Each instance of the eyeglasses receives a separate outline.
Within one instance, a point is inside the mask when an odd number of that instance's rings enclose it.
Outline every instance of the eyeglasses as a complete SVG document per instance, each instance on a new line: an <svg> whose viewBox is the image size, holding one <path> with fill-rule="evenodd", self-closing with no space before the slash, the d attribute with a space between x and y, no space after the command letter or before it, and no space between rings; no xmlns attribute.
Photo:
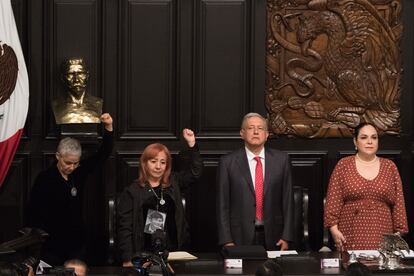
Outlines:
<svg viewBox="0 0 414 276"><path fill-rule="evenodd" d="M77 168L79 165L80 167L80 161L79 159L75 160L71 159L73 160L68 160L59 153L57 153L57 155L59 159L64 165L69 167L70 166L74 166L72 167Z"/></svg>
<svg viewBox="0 0 414 276"><path fill-rule="evenodd" d="M266 128L262 126L249 126L243 129L247 130L245 131L253 132L257 131L258 132L263 132L267 131L267 128Z"/></svg>
<svg viewBox="0 0 414 276"><path fill-rule="evenodd" d="M76 168L80 166L80 165L79 161L75 162L69 161L62 159L62 161L65 165L66 166L74 166L74 168Z"/></svg>

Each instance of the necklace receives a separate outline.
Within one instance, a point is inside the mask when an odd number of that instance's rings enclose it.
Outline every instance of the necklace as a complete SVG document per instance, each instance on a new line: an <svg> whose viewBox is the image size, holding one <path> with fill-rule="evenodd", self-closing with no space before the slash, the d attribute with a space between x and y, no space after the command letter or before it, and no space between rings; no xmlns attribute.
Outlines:
<svg viewBox="0 0 414 276"><path fill-rule="evenodd" d="M159 201L160 205L164 205L165 203L165 201L163 197L163 191L162 187L160 187L161 191L160 194L160 198L152 187L150 183L149 185L151 190L157 199Z"/></svg>
<svg viewBox="0 0 414 276"><path fill-rule="evenodd" d="M72 187L71 190L71 195L74 197L76 197L77 193L77 191L76 187Z"/></svg>
<svg viewBox="0 0 414 276"><path fill-rule="evenodd" d="M375 156L372 160L368 161L363 160L358 154L356 154L356 158L358 162L359 162L363 165L368 166L374 165L377 162L378 158L375 154Z"/></svg>
<svg viewBox="0 0 414 276"><path fill-rule="evenodd" d="M73 197L76 197L77 195L77 190L73 182L73 179L70 179L69 183L70 187L71 187L70 192Z"/></svg>

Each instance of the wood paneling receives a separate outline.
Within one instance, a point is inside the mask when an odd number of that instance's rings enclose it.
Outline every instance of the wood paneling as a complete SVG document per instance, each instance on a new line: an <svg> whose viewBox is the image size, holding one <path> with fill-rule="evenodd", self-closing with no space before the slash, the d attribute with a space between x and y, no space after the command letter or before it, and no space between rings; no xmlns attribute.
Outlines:
<svg viewBox="0 0 414 276"><path fill-rule="evenodd" d="M105 265L108 259L109 216L108 199L114 199L138 175L139 157L146 145L158 141L165 143L175 156L182 146L181 128L186 127L195 128L206 169L201 180L186 192L186 209L192 237L191 251L217 251L215 203L215 181L218 162L220 156L243 146L239 137L240 122L245 112L256 111L265 115L264 94L265 65L264 61L266 0L46 0L40 1L12 0L29 72L30 84L30 104L25 137L21 142L11 170L0 192L0 219L9 222L0 228L0 242L17 235L17 230L23 225L28 192L37 174L53 161L59 134L50 107L51 98L64 91L60 79L60 64L63 58L74 56L84 57L91 71L89 92L104 99L104 110L113 114L116 140L113 154L102 169L98 170L89 178L84 205L84 217L87 225L89 265ZM322 233L321 222L323 198L330 175L339 158L354 153L352 139L292 139L288 137L272 137L267 145L287 152L291 157L294 185L307 186L309 194L309 248L316 249L320 246ZM403 181L410 229L414 229L412 188L413 174L413 85L414 1L403 0L403 18L405 29L402 41L402 52L404 72L402 83L401 122L402 132L400 137L380 137L380 154L396 162ZM80 137L86 155L95 151L98 145L96 139ZM414 235L408 235L409 244L414 245Z"/></svg>
<svg viewBox="0 0 414 276"><path fill-rule="evenodd" d="M238 136L240 120L248 110L250 90L249 62L250 52L250 28L251 16L249 6L249 1L223 1L205 0L199 2L197 13L196 56L196 71L197 77L196 81L198 116L198 127L201 136L220 136L225 135Z"/></svg>
<svg viewBox="0 0 414 276"><path fill-rule="evenodd" d="M153 1L132 0L125 2L121 7L122 16L121 17L122 23L120 31L122 46L122 60L120 64L121 80L121 91L119 99L121 103L120 114L122 121L120 126L121 138L125 139L130 138L137 139L152 136L175 138L175 126L178 118L177 113L177 104L179 96L176 85L178 68L177 63L177 36L176 24L177 19L176 2L167 0Z"/></svg>
<svg viewBox="0 0 414 276"><path fill-rule="evenodd" d="M126 187L131 184L133 180L138 178L139 172L139 158L138 153L130 152L117 152L116 157L117 168L116 187L116 193L121 193L124 189Z"/></svg>
<svg viewBox="0 0 414 276"><path fill-rule="evenodd" d="M228 152L219 152L204 152L203 157L204 167L202 179L190 188L186 198L186 213L189 220L192 245L192 249L200 252L218 249L217 223L215 210L216 198L216 172L220 156Z"/></svg>
<svg viewBox="0 0 414 276"><path fill-rule="evenodd" d="M291 160L292 170L293 185L303 187L307 189L309 198L308 205L308 214L307 221L308 227L309 243L303 247L305 248L316 251L323 246L323 203L325 186L327 182L327 174L326 169L328 161L328 152L322 152L302 151L300 152L288 152Z"/></svg>
<svg viewBox="0 0 414 276"><path fill-rule="evenodd" d="M15 155L4 183L0 190L0 217L2 220L2 225L0 233L0 241L8 240L17 237L17 230L22 228L24 225L24 221L25 209L28 196L29 188L27 185L29 173L29 155L26 153L20 153Z"/></svg>
<svg viewBox="0 0 414 276"><path fill-rule="evenodd" d="M11 0L12 7L14 12L14 15L15 19L22 48L26 58L27 56L27 50L28 44L27 46L28 41L27 32L27 27L26 25L28 20L27 15L27 11L28 7L27 3L23 0Z"/></svg>
<svg viewBox="0 0 414 276"><path fill-rule="evenodd" d="M46 25L45 38L45 54L49 61L46 65L44 75L45 81L47 85L47 95L46 108L48 116L49 132L47 136L56 136L58 131L55 126L53 112L51 111L50 100L67 93L67 92L61 80L61 68L62 62L68 58L82 57L89 71L90 75L88 83L88 93L96 96L101 97L101 90L100 81L102 78L101 70L102 62L101 56L102 42L101 29L102 31L102 21L100 1L92 0L53 0L44 6L46 15L45 20Z"/></svg>

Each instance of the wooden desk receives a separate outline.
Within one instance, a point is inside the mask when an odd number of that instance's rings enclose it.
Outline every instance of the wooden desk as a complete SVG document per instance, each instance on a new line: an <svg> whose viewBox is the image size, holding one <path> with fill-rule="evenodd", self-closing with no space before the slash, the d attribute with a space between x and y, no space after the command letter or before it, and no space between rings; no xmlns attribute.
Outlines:
<svg viewBox="0 0 414 276"><path fill-rule="evenodd" d="M198 260L182 262L173 262L172 265L177 275L202 275L206 276L227 275L254 275L258 266L262 264L265 260L243 260L243 269L225 269L222 260L219 255L213 254L199 254L195 253L199 258ZM305 276L338 275L343 275L345 271L341 268L320 269L320 257L334 257L331 255L323 255L319 253L302 253L297 256L288 256L280 258L279 260L283 270L283 275ZM116 275L127 276L134 275L133 270L119 267L96 267L90 269L89 275L97 276L100 275ZM390 274L390 276L403 276L414 275L414 260L410 260L410 265L413 265L411 269L392 271L385 271L383 270L373 271L373 275L379 275ZM162 275L159 273L149 274L152 275Z"/></svg>

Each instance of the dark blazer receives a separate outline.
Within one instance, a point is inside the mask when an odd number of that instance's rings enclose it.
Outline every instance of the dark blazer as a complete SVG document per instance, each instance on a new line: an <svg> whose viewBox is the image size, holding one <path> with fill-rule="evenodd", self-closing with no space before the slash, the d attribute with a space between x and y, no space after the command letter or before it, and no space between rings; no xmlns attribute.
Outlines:
<svg viewBox="0 0 414 276"><path fill-rule="evenodd" d="M216 205L219 242L220 246L233 241L236 245L251 245L254 239L255 223L255 195L254 186L247 159L245 148L241 149L221 157L217 176L217 207ZM290 163L287 153L265 147L264 203L263 214L266 249L271 250L276 249L276 243L281 239L288 241L293 241L293 196Z"/></svg>
<svg viewBox="0 0 414 276"><path fill-rule="evenodd" d="M56 161L47 169L39 174L36 178L31 193L30 202L28 208L28 226L42 229L49 234L48 238L42 248L42 259L53 265L61 265L66 259L79 258L83 257L78 255L84 245L84 222L82 218L82 206L84 194L84 188L88 184L88 176L98 168L103 166L106 159L110 156L113 146L113 132L104 129L103 142L99 148L98 152L87 158L80 161L80 165L68 176L68 180L64 179L58 170ZM75 197L71 193L72 187L76 188L77 192Z"/></svg>
<svg viewBox="0 0 414 276"><path fill-rule="evenodd" d="M136 181L124 190L119 199L117 214L118 226L118 244L122 261L127 261L131 260L132 256L142 250L144 246L144 229L145 221L143 217L142 207L144 203L148 198L153 196L153 195L147 183L145 187L140 186ZM183 169L179 172L172 173L170 179L170 186L164 190L164 193L169 195L173 199L175 207L175 218L177 229L177 233L178 249L182 249L189 241L188 225L185 218L185 211L182 202L182 190L197 180L201 176L203 165L202 160L197 145L193 148L180 152L180 159Z"/></svg>

